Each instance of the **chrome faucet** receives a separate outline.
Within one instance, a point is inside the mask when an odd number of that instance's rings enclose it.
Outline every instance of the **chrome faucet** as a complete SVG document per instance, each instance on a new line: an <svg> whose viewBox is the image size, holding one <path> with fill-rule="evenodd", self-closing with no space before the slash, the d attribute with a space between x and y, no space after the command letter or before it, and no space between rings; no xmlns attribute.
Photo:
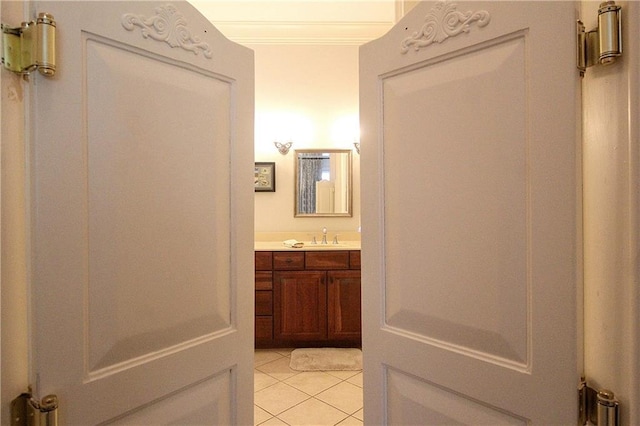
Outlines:
<svg viewBox="0 0 640 426"><path fill-rule="evenodd" d="M323 227L322 232L323 234L321 244L328 244L327 241L327 228L325 227Z"/></svg>
<svg viewBox="0 0 640 426"><path fill-rule="evenodd" d="M335 245L339 244L338 239L338 234L336 234L333 239L333 243L331 244L337 244Z"/></svg>

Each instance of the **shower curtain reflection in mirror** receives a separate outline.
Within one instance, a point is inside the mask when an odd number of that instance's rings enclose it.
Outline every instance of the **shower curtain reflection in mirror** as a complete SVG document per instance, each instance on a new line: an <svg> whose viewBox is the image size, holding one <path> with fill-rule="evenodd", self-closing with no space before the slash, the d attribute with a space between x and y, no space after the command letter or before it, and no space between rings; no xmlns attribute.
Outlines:
<svg viewBox="0 0 640 426"><path fill-rule="evenodd" d="M351 150L296 150L295 162L296 183L295 190L295 216L351 216Z"/></svg>
<svg viewBox="0 0 640 426"><path fill-rule="evenodd" d="M298 213L307 214L311 214L316 213L316 182L323 181L323 169L326 176L329 174L329 160L328 156L324 158L322 153L301 153L299 159L299 167L298 171L299 181L299 192L298 196L299 204Z"/></svg>

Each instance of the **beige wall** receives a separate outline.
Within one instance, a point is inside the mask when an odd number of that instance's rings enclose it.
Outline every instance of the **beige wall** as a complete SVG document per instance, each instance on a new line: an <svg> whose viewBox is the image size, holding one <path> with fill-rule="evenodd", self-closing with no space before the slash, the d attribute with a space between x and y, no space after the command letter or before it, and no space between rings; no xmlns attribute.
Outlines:
<svg viewBox="0 0 640 426"><path fill-rule="evenodd" d="M331 231L356 231L360 225L360 180L359 155L353 150L353 184L354 194L352 218L294 218L294 149L323 148L353 149L359 134L358 113L358 46L354 45L285 44L279 45L248 45L255 51L256 93L255 161L276 162L276 193L265 192L255 193L255 232L286 231L317 231L325 226ZM291 140L294 144L288 155L280 154L273 144L274 140L284 141Z"/></svg>

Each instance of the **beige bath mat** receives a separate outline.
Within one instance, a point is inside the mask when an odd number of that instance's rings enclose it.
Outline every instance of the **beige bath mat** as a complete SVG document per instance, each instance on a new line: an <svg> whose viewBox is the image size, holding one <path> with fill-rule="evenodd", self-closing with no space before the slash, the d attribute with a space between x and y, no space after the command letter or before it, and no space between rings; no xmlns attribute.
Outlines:
<svg viewBox="0 0 640 426"><path fill-rule="evenodd" d="M362 369L362 353L360 349L354 348L300 348L292 351L291 354L290 368L297 371L356 371Z"/></svg>

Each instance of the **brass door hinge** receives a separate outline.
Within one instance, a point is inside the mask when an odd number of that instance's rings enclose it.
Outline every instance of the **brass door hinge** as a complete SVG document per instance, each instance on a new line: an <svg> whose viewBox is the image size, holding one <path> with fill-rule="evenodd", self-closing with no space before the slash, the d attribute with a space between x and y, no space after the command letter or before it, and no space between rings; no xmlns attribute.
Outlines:
<svg viewBox="0 0 640 426"><path fill-rule="evenodd" d="M30 391L21 394L11 402L11 426L58 426L58 401L56 395L47 395L39 402L34 399Z"/></svg>
<svg viewBox="0 0 640 426"><path fill-rule="evenodd" d="M614 393L606 389L596 390L588 386L583 377L578 387L578 399L579 425L585 425L589 422L594 425L601 426L620 426L619 411L619 402L615 397Z"/></svg>
<svg viewBox="0 0 640 426"><path fill-rule="evenodd" d="M606 65L615 62L616 58L622 54L622 32L621 7L616 5L614 1L607 1L600 4L598 11L598 27L591 31L586 32L584 24L579 19L577 22L577 66L582 77L585 74L587 67L599 64Z"/></svg>
<svg viewBox="0 0 640 426"><path fill-rule="evenodd" d="M37 69L41 74L49 77L55 75L56 69L55 49L56 39L56 23L51 15L47 13L40 13L36 21L25 22L19 27L10 27L4 24L1 25L3 46L2 53L2 62L5 68L16 73L27 75Z"/></svg>

